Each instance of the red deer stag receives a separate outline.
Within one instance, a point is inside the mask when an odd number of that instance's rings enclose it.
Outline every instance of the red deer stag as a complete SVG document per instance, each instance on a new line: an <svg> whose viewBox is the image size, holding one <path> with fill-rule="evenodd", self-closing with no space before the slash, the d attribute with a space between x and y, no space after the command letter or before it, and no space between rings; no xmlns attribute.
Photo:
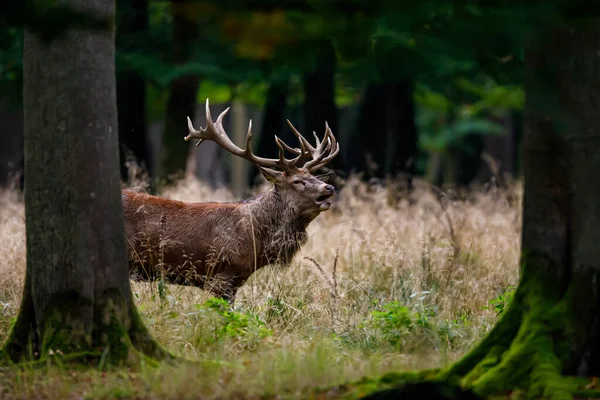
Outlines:
<svg viewBox="0 0 600 400"><path fill-rule="evenodd" d="M275 263L288 264L307 240L306 228L320 213L329 209L335 188L311 174L329 162L339 153L339 145L326 122L325 136L321 142L315 132L316 146L312 146L288 120L288 124L300 143L300 148L291 148L275 135L280 158L270 159L256 156L251 151L252 123L250 119L245 149L241 149L230 140L222 124L229 107L219 115L216 121L212 121L208 98L206 104L207 128L196 130L188 117L189 135L183 139L199 139L197 146L207 139L213 141L232 154L254 163L265 178L274 185L271 190L255 198L233 203L186 203L124 190L122 195L126 233L130 258L129 268L132 279L142 281L155 280L162 272L165 282L202 288L232 303L237 291L254 272L266 265ZM294 155L292 159L284 158L284 150Z"/></svg>

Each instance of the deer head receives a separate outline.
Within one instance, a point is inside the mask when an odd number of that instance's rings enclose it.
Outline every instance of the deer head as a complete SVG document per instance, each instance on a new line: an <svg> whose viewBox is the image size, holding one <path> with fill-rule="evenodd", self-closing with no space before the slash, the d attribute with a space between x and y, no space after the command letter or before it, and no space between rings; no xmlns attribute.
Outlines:
<svg viewBox="0 0 600 400"><path fill-rule="evenodd" d="M288 120L288 124L299 141L300 148L293 148L285 143L275 135L275 140L279 150L279 155L277 159L264 158L254 155L251 148L252 128L252 120L250 120L246 138L246 148L242 149L234 144L228 136L222 124L224 117L230 108L226 109L217 117L216 121L212 121L209 105L210 100L206 99L206 128L195 129L189 117L187 118L189 133L184 139L187 141L192 138L199 139L196 147L206 140L211 140L234 155L245 159L255 164L264 177L273 184L284 200L289 204L295 206L298 212L310 220L314 219L320 212L328 210L331 204L331 198L335 192L335 188L314 176L313 173L327 164L339 153L339 145L327 123L322 141L313 133L317 144L313 147ZM289 160L285 158L285 150L295 156Z"/></svg>

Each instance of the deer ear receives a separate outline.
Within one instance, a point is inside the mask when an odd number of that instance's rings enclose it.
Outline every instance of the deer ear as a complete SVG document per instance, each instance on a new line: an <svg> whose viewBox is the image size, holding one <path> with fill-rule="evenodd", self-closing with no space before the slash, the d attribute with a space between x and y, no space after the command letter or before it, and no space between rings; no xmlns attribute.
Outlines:
<svg viewBox="0 0 600 400"><path fill-rule="evenodd" d="M332 172L330 172L332 171L317 175L315 177L320 180L327 183L331 176Z"/></svg>
<svg viewBox="0 0 600 400"><path fill-rule="evenodd" d="M257 166L262 175L266 178L265 179L271 183L275 184L277 181L283 174L282 172L274 170L269 168Z"/></svg>

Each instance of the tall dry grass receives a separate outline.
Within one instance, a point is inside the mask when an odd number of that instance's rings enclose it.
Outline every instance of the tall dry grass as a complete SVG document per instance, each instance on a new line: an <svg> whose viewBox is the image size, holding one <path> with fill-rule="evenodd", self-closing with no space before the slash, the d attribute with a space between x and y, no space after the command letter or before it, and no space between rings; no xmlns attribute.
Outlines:
<svg viewBox="0 0 600 400"><path fill-rule="evenodd" d="M135 375L89 376L90 372L68 375L56 370L39 373L30 371L10 379L5 394L20 399L35 393L36 397L63 398L70 393L83 394L89 398L135 397L158 398L229 398L236 394L284 393L294 398L308 388L339 383L388 371L440 366L455 359L480 340L497 320L496 312L486 305L518 282L521 186L513 183L508 189L474 190L465 193L439 192L420 182L410 196L400 196L392 186L368 185L352 177L340 193L332 209L319 216L309 227L310 239L289 267L271 266L258 271L238 293L234 313L223 310L218 303L206 303L210 295L198 289L167 285L166 293L158 291L157 284L132 283L136 302L146 323L154 337L174 353L200 361L197 366L141 370ZM0 193L0 239L3 251L0 260L0 341L6 338L19 306L26 260L24 208L17 192ZM187 201L234 200L228 190L213 191L197 181L188 179L165 191L162 196Z"/></svg>

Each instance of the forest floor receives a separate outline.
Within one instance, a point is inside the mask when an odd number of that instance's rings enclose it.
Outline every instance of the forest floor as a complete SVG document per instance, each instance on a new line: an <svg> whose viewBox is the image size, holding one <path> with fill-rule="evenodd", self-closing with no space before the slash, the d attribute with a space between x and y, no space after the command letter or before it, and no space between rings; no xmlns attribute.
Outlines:
<svg viewBox="0 0 600 400"><path fill-rule="evenodd" d="M329 388L386 373L436 368L456 360L485 336L505 308L518 281L522 186L514 183L508 189L481 188L462 193L447 191L441 196L419 181L409 199L391 186L370 186L351 179L339 194L333 208L319 216L309 227L310 240L287 269L272 265L257 272L238 293L234 312L202 290L169 285L161 292L156 284L132 283L136 304L151 334L171 352L197 363L193 364L154 367L142 365L135 370L65 369L56 358L40 369L0 369L0 399L152 399L305 398L319 388ZM0 342L5 342L19 307L26 261L24 208L17 192L0 193L0 238L4 255L0 259ZM229 192L211 190L194 180L186 180L161 195L187 201L231 201ZM332 390L317 397L342 397L344 390Z"/></svg>

